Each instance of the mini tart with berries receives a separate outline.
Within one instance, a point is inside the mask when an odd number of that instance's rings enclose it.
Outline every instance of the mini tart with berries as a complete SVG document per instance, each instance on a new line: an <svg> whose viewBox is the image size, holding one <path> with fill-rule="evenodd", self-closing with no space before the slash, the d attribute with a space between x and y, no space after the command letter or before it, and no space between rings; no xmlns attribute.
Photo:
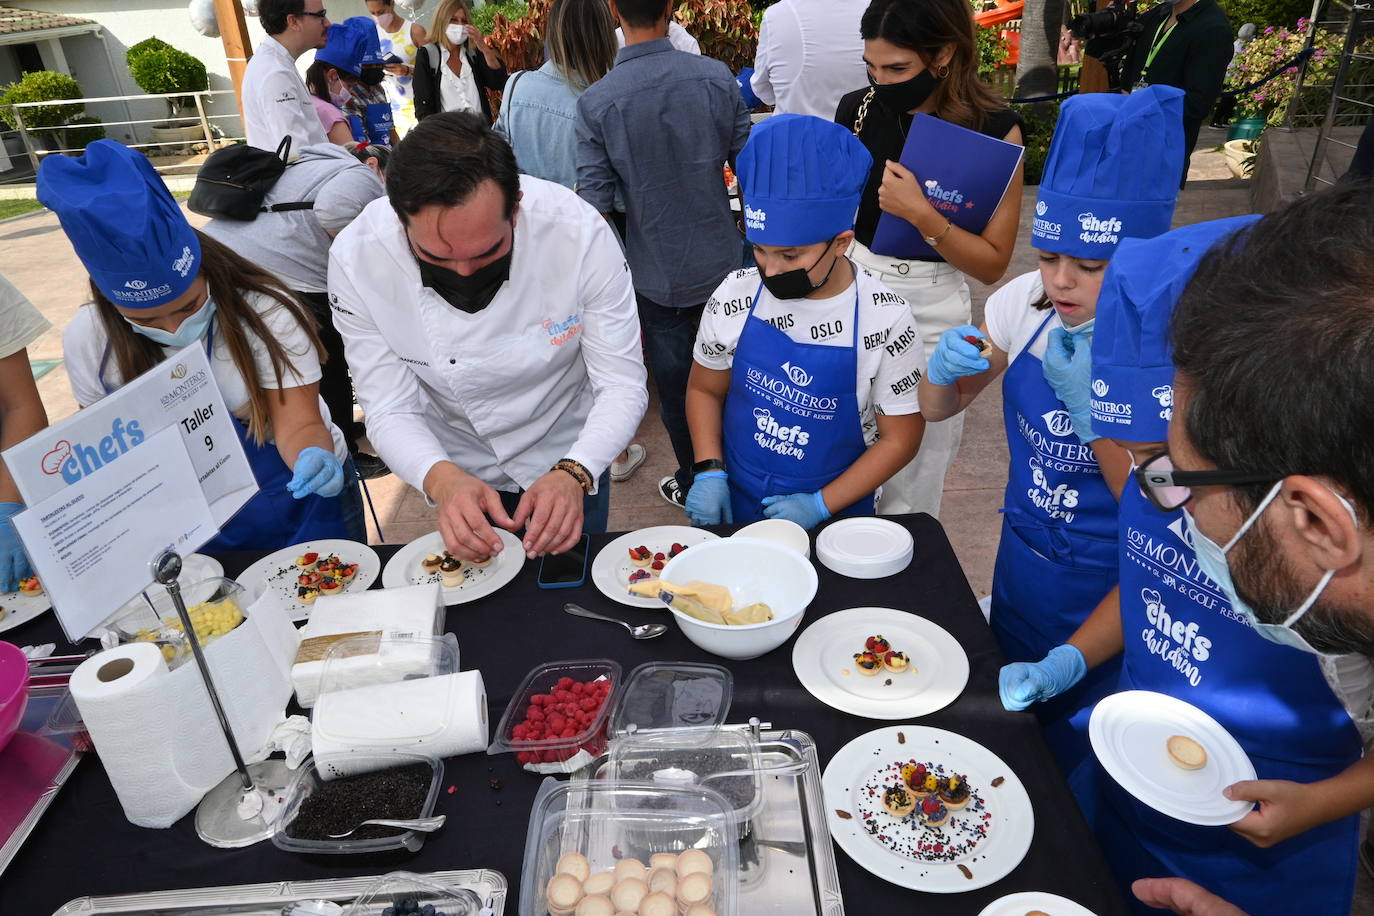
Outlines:
<svg viewBox="0 0 1374 916"><path fill-rule="evenodd" d="M938 796L942 803L951 810L958 810L966 807L971 798L971 792L963 779L956 774L952 774L947 779L942 781L938 792Z"/></svg>
<svg viewBox="0 0 1374 916"><path fill-rule="evenodd" d="M935 796L930 795L920 801L920 813L927 826L936 827L942 826L949 820L951 813L947 806Z"/></svg>
<svg viewBox="0 0 1374 916"><path fill-rule="evenodd" d="M319 586L298 586L296 593L296 598L298 602L307 606L312 605L321 593Z"/></svg>
<svg viewBox="0 0 1374 916"><path fill-rule="evenodd" d="M901 774L905 784L918 798L922 798L931 793L935 789L927 790L927 778L933 776L924 764L906 764L901 769Z"/></svg>
<svg viewBox="0 0 1374 916"><path fill-rule="evenodd" d="M966 335L963 340L978 349L980 355L986 356L991 349L991 343L984 338L974 335Z"/></svg>
<svg viewBox="0 0 1374 916"><path fill-rule="evenodd" d="M352 582L356 577L359 568L358 564L354 563L342 566L338 569L336 574L344 586Z"/></svg>
<svg viewBox="0 0 1374 916"><path fill-rule="evenodd" d="M628 581L630 584L649 579L654 578L652 574L646 569L636 569L629 574Z"/></svg>
<svg viewBox="0 0 1374 916"><path fill-rule="evenodd" d="M894 673L902 673L906 671L910 664L910 658L904 653L897 650L891 650L883 655L883 664L887 671Z"/></svg>
<svg viewBox="0 0 1374 916"><path fill-rule="evenodd" d="M303 571L311 571L315 570L319 559L319 554L315 552L310 552L297 557L294 564Z"/></svg>
<svg viewBox="0 0 1374 916"><path fill-rule="evenodd" d="M323 575L333 575L338 568L342 565L339 559L336 555L331 554L318 560L315 570Z"/></svg>
<svg viewBox="0 0 1374 916"><path fill-rule="evenodd" d="M900 818L905 817L914 811L917 801L910 791L904 786L890 786L884 792L882 799L882 804L885 811L892 816Z"/></svg>
<svg viewBox="0 0 1374 916"><path fill-rule="evenodd" d="M312 571L300 573L297 578L297 583L298 587L311 588L318 588L322 579L321 573Z"/></svg>
<svg viewBox="0 0 1374 916"><path fill-rule="evenodd" d="M865 642L865 651L880 656L880 657L891 651L892 647L889 641L881 635L874 635L867 638Z"/></svg>
<svg viewBox="0 0 1374 916"><path fill-rule="evenodd" d="M648 568L652 576L657 577L661 574L666 565L665 560L656 558L651 561Z"/></svg>
<svg viewBox="0 0 1374 916"><path fill-rule="evenodd" d="M343 585L341 581L331 576L326 576L321 579L318 587L321 595L326 596L340 593L343 589Z"/></svg>
<svg viewBox="0 0 1374 916"><path fill-rule="evenodd" d="M31 576L20 579L18 586L18 591L20 595L33 596L38 595L43 593L43 588L39 579L37 576Z"/></svg>
<svg viewBox="0 0 1374 916"><path fill-rule="evenodd" d="M628 550L629 557L634 566L639 567L645 567L649 565L652 559L652 554L646 546L642 545Z"/></svg>
<svg viewBox="0 0 1374 916"><path fill-rule="evenodd" d="M675 557L686 550L688 546L675 542L671 546L668 552L669 559Z"/></svg>
<svg viewBox="0 0 1374 916"><path fill-rule="evenodd" d="M872 652L865 651L854 655L854 661L859 673L865 676L875 676L883 669L883 665L881 657Z"/></svg>

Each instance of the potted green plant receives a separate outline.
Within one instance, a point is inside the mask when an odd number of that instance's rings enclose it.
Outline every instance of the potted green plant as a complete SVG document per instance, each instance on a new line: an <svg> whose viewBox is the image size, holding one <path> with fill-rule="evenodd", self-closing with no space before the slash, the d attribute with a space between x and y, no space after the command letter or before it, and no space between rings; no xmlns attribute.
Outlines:
<svg viewBox="0 0 1374 916"><path fill-rule="evenodd" d="M1258 81L1284 62L1291 59L1305 47L1310 21L1301 17L1293 29L1269 25L1232 60L1227 79L1228 84L1239 87ZM1283 123L1296 88L1299 68L1293 65L1272 79L1237 97L1236 118L1232 121L1227 137L1228 141L1256 138L1267 127ZM1330 85L1339 62L1341 36L1329 30L1317 29L1313 54L1307 65L1306 85L1315 89L1314 97L1318 102L1325 91L1321 87Z"/></svg>
<svg viewBox="0 0 1374 916"><path fill-rule="evenodd" d="M35 71L27 73L17 82L4 86L0 94L0 121L9 129L16 130L21 119L26 128L52 128L61 127L84 113L86 107L80 102L62 104L40 105L19 109L17 118L14 110L6 106L22 103L43 102L59 102L66 99L81 99L82 91L77 81L68 74L52 71ZM49 150L61 149L63 131L51 130L38 130L31 135L39 146Z"/></svg>
<svg viewBox="0 0 1374 916"><path fill-rule="evenodd" d="M156 38L149 38L130 47L126 54L126 63L135 82L146 94L190 93L208 89L208 76L205 65L193 56ZM186 143L205 139L202 125L181 120L196 109L192 96L177 95L166 98L170 120L163 124L152 125L150 131L153 143ZM175 150L179 147L156 147L156 151Z"/></svg>

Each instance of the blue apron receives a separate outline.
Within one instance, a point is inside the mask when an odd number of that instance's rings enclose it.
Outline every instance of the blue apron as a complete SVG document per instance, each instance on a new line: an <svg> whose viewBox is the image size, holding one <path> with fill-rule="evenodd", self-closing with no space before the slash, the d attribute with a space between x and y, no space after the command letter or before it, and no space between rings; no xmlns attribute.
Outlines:
<svg viewBox="0 0 1374 916"><path fill-rule="evenodd" d="M203 553L249 550L272 551L309 540L350 538L340 498L313 494L297 500L285 489L293 474L272 442L257 444L244 423L230 413L230 417L260 490L225 524L217 536L198 549ZM104 380L104 367L109 356L108 341L97 372L107 395L114 390ZM213 361L214 328L220 319L216 315L205 338L205 348Z"/></svg>
<svg viewBox="0 0 1374 916"><path fill-rule="evenodd" d="M1061 401L1044 377L1042 360L1030 351L1055 314L1051 310L1006 371L1003 383L1003 411L1010 457L1001 537L994 572L990 624L1007 660L1036 662L1071 636L1118 580L1117 501L1107 484L1091 448L1080 443ZM1033 708L1063 772L1070 773L1088 754L1087 726L1092 706L1115 687L1121 663L1117 658L1095 668L1073 689Z"/></svg>
<svg viewBox="0 0 1374 916"><path fill-rule="evenodd" d="M345 115L355 142L372 144L387 147L391 144L390 134L394 126L393 114L390 101L382 102L367 102L365 108L365 118L354 114Z"/></svg>
<svg viewBox="0 0 1374 916"><path fill-rule="evenodd" d="M1156 691L1183 699L1210 714L1235 737L1254 763L1258 778L1311 782L1332 777L1361 758L1359 732L1324 678L1317 657L1266 641L1237 616L1215 584L1199 571L1180 512L1160 513L1130 484L1121 499L1121 612L1125 646L1120 688ZM1356 814L1318 827L1264 850L1226 828L1193 826L1155 812L1125 793L1092 757L1075 772L1072 786L1128 899L1130 881L1142 877L1177 876L1191 879L1251 914L1349 914L1356 880L1359 818ZM1132 899L1135 912L1157 914Z"/></svg>
<svg viewBox="0 0 1374 916"><path fill-rule="evenodd" d="M815 492L843 473L866 449L856 391L858 324L858 280L856 274L851 344L847 347L793 342L785 333L753 315L763 286L757 288L737 344L723 413L724 445L734 523L743 524L763 519L763 497ZM874 498L870 494L839 514L873 514Z"/></svg>

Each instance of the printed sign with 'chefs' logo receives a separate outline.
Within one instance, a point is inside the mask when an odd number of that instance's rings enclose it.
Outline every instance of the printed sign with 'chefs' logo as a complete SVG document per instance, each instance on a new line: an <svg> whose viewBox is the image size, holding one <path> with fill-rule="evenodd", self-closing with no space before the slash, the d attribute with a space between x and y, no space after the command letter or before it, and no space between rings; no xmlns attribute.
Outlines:
<svg viewBox="0 0 1374 916"><path fill-rule="evenodd" d="M751 207L746 204L744 208L744 212L746 228L762 231L765 229L766 215L766 211L756 208Z"/></svg>
<svg viewBox="0 0 1374 916"><path fill-rule="evenodd" d="M1211 656L1212 640L1202 633L1201 627L1196 621L1183 619L1170 613L1160 592L1150 588L1143 588L1139 594L1149 626L1142 628L1141 636L1151 655L1157 656L1172 667L1195 688L1203 681L1203 672L1198 663L1206 662Z"/></svg>
<svg viewBox="0 0 1374 916"><path fill-rule="evenodd" d="M754 435L755 442L762 448L780 455L792 457L799 461L805 458L805 448L810 442L810 433L798 424L783 427L767 408L754 408L753 412L756 422L757 429Z"/></svg>
<svg viewBox="0 0 1374 916"><path fill-rule="evenodd" d="M1081 231L1078 238L1085 243L1094 244L1115 244L1119 242L1123 224L1121 220L1113 216L1099 217L1090 212L1078 214Z"/></svg>

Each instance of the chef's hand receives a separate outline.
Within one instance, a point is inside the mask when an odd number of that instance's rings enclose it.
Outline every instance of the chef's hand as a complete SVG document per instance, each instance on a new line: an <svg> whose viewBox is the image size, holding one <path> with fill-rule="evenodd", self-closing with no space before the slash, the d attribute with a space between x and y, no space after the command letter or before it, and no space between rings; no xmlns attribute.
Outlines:
<svg viewBox="0 0 1374 916"><path fill-rule="evenodd" d="M560 553L573 547L581 536L583 521L584 492L576 479L565 471L554 469L538 479L522 496L513 517L513 528L525 527L523 546L530 559L550 553Z"/></svg>
<svg viewBox="0 0 1374 916"><path fill-rule="evenodd" d="M1100 437L1093 431L1090 403L1091 365L1091 338L1072 335L1062 328L1055 328L1048 333L1046 352L1042 366L1044 377L1063 404L1072 421L1074 432L1084 445Z"/></svg>
<svg viewBox="0 0 1374 916"><path fill-rule="evenodd" d="M981 354L978 348L964 339L968 336L982 337L981 329L971 326L961 326L944 331L928 363L927 380L936 385L944 386L954 384L958 378L983 372L990 368L989 362Z"/></svg>
<svg viewBox="0 0 1374 916"><path fill-rule="evenodd" d="M286 488L297 500L313 494L328 498L337 496L344 488L345 474L341 463L333 453L317 446L309 446L298 454L293 470L293 475Z"/></svg>
<svg viewBox="0 0 1374 916"><path fill-rule="evenodd" d="M830 518L831 514L825 504L820 490L814 492L769 496L762 500L765 517L773 519L785 519L793 522L808 530Z"/></svg>
<svg viewBox="0 0 1374 916"><path fill-rule="evenodd" d="M1234 801L1256 802L1259 806L1240 820L1230 825L1231 829L1257 846L1265 849L1317 826L1327 820L1322 815L1325 806L1314 803L1313 794L1319 791L1313 785L1284 780L1249 780L1235 783L1223 790L1223 796Z"/></svg>
<svg viewBox="0 0 1374 916"><path fill-rule="evenodd" d="M882 179L878 192L878 202L881 210L906 220L915 225L918 218L933 209L920 185L920 181L910 170L896 161L888 160L885 165Z"/></svg>
<svg viewBox="0 0 1374 916"><path fill-rule="evenodd" d="M1048 700L1070 689L1085 676L1087 668L1084 656L1076 647L1066 644L1052 649L1042 661L1035 663L1017 662L1004 666L999 673L999 695L1005 708L1010 711L1022 711L1034 703Z"/></svg>
<svg viewBox="0 0 1374 916"><path fill-rule="evenodd" d="M1181 916L1248 916L1242 910L1190 881L1179 878L1137 879L1132 885L1133 894L1144 904L1163 910L1169 910Z"/></svg>
<svg viewBox="0 0 1374 916"><path fill-rule="evenodd" d="M732 512L727 473L723 470L709 470L696 475L684 503L684 508L693 526L698 526L732 523Z"/></svg>
<svg viewBox="0 0 1374 916"><path fill-rule="evenodd" d="M0 594L17 591L19 580L34 575L29 561L12 522L12 516L24 509L23 503L3 502L0 506Z"/></svg>
<svg viewBox="0 0 1374 916"><path fill-rule="evenodd" d="M480 562L502 551L503 543L491 526L492 522L511 531L517 528L512 518L507 514L495 489L449 462L439 462L426 474L424 489L439 509L438 526L446 548L459 559Z"/></svg>

